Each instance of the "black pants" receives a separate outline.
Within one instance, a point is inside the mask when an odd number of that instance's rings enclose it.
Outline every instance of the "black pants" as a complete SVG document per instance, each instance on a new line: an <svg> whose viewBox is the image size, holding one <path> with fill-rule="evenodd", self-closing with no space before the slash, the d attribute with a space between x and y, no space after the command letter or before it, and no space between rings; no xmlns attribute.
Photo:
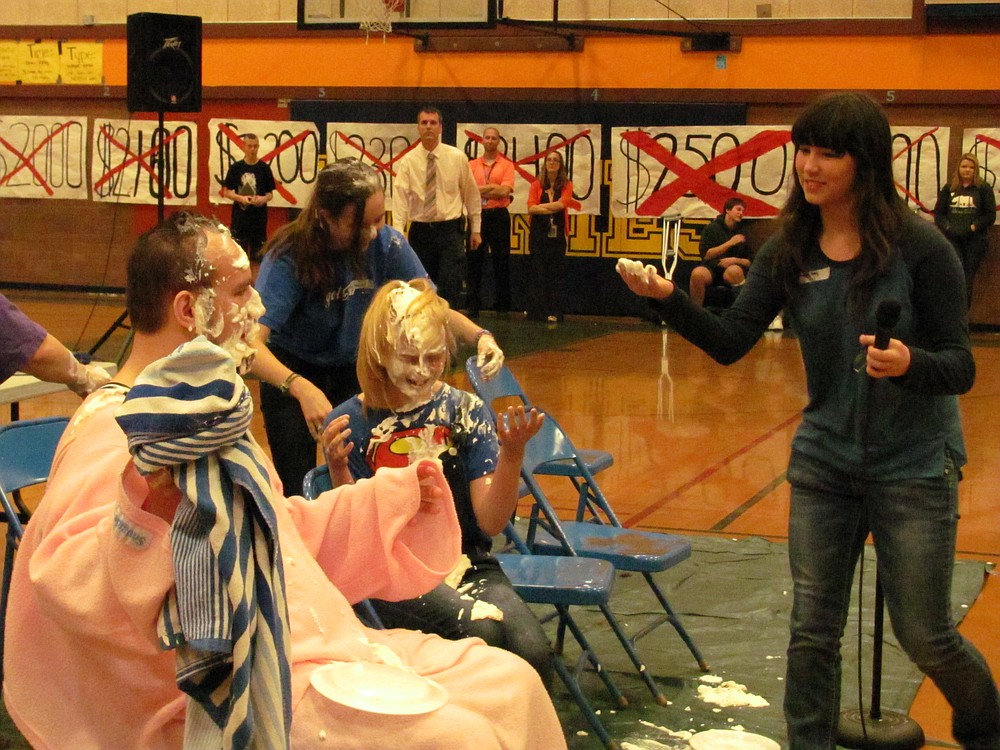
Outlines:
<svg viewBox="0 0 1000 750"><path fill-rule="evenodd" d="M438 294L447 301L453 308L458 309L462 306L462 290L465 282L466 270L464 220L460 218L449 221L435 222L411 222L408 238L410 243L431 279L437 287Z"/></svg>
<svg viewBox="0 0 1000 750"><path fill-rule="evenodd" d="M483 307L481 290L483 273L487 255L491 256L495 291L495 310L499 313L509 312L511 305L510 276L510 245L511 221L508 209L504 208L483 209L481 234L483 241L479 248L468 251L468 285L467 308L473 312L477 312Z"/></svg>
<svg viewBox="0 0 1000 750"><path fill-rule="evenodd" d="M541 320L549 316L561 317L564 313L564 294L566 251L567 242L565 236L555 237L533 237L530 247L530 283L531 293L529 297L528 319Z"/></svg>
<svg viewBox="0 0 1000 750"><path fill-rule="evenodd" d="M283 485L285 496L301 495L304 475L318 464L317 443L310 432L298 401L289 394L282 394L278 388L262 382L260 386L260 398L266 433L273 462ZM360 392L355 365L326 368L310 364L279 348L271 346L272 351L281 362L322 390L333 407Z"/></svg>
<svg viewBox="0 0 1000 750"><path fill-rule="evenodd" d="M963 267L966 283L967 307L971 307L974 279L988 249L988 239L986 234L975 234L960 238L949 238L957 252Z"/></svg>

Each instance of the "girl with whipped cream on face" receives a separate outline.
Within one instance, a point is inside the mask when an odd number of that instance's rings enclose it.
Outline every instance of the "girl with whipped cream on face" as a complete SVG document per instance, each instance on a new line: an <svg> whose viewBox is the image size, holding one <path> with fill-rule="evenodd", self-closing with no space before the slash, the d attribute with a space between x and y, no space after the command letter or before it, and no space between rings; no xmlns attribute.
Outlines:
<svg viewBox="0 0 1000 750"><path fill-rule="evenodd" d="M403 234L385 224L386 203L384 177L356 159L341 159L325 167L317 176L314 191L297 218L276 232L269 243L255 283L266 311L262 317L253 374L261 380L260 399L271 454L286 494L300 494L304 475L317 464L317 445L329 409L360 390L355 377L359 331L364 314L377 289L392 279L404 280L428 275ZM492 334L453 309L449 314L449 328L458 340L475 347L487 378L499 370L504 357Z"/></svg>
<svg viewBox="0 0 1000 750"><path fill-rule="evenodd" d="M405 466L429 457L441 461L452 492L462 532L463 563L441 584L420 598L397 602L372 600L385 626L415 629L453 639L475 636L522 656L538 671L547 687L552 683L552 660L549 641L534 615L516 593L491 552L492 537L501 532L516 507L520 468L526 443L540 428L543 416L522 406L508 408L495 430L481 399L440 380L456 347L448 325L449 307L425 278L408 282L390 281L377 292L362 324L357 370L362 392L332 410L322 440L334 487L373 475L379 468Z"/></svg>

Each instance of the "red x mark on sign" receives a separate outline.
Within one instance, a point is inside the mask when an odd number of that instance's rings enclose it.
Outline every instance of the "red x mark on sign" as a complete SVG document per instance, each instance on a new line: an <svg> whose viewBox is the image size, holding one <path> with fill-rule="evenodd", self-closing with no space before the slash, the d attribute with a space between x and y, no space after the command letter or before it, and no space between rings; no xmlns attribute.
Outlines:
<svg viewBox="0 0 1000 750"><path fill-rule="evenodd" d="M975 143L984 143L990 146L1000 149L1000 140L992 138L983 134L977 134L975 137Z"/></svg>
<svg viewBox="0 0 1000 750"><path fill-rule="evenodd" d="M120 148L127 157L122 163L106 172L94 185L95 191L102 186L118 173L134 164L149 173L155 183L164 189L164 198L173 198L171 191L161 184L161 177L146 160L157 153L161 148L177 139L185 131L179 130L167 137L159 144L139 154L133 153L123 144L113 137L112 132L109 126L101 128L101 133L109 143Z"/></svg>
<svg viewBox="0 0 1000 750"><path fill-rule="evenodd" d="M711 179L714 175L748 162L770 151L783 146L791 140L791 130L765 130L755 135L751 139L708 161L696 170L665 148L649 134L639 130L622 133L622 139L655 159L677 175L676 179L668 185L656 191L637 207L636 214L647 216L660 216L688 191L692 192L702 201L721 213L726 200L732 197L738 197L745 201L747 215L756 217L775 216L779 209L753 196L748 196L721 185Z"/></svg>
<svg viewBox="0 0 1000 750"><path fill-rule="evenodd" d="M72 123L61 123L33 150L27 155L20 153L14 146L4 139L0 137L0 143L20 159L20 164L0 180L0 186L6 183L23 168L27 169L32 173L49 196L54 196L54 192L42 175L36 168L33 163L34 158L44 146Z"/></svg>
<svg viewBox="0 0 1000 750"><path fill-rule="evenodd" d="M531 184L536 180L535 176L521 166L543 160L548 154L560 150L591 133L589 128L569 138L556 142L544 150L513 162L515 172ZM472 140L482 144L482 136L467 130L464 134ZM569 207L578 210L583 206L579 201L573 200ZM501 158L508 158L501 154Z"/></svg>
<svg viewBox="0 0 1000 750"><path fill-rule="evenodd" d="M909 152L922 141L936 132L940 128L934 128L924 133L893 155L893 162ZM898 190L910 200L924 213L931 213L934 207L928 207L917 199L905 186L898 182L893 181Z"/></svg>
<svg viewBox="0 0 1000 750"><path fill-rule="evenodd" d="M988 146L992 146L995 148L1000 149L1000 140L992 138L983 134L977 134L975 138L975 143L983 143ZM997 211L1000 211L1000 207L998 207Z"/></svg>
<svg viewBox="0 0 1000 750"><path fill-rule="evenodd" d="M293 147L310 136L310 131L306 130L286 142L281 144L267 154L260 156L259 160L269 165L274 158L286 150ZM243 150L243 141L239 134L227 125L221 123L218 128L229 140ZM284 185L276 180L276 191L292 205L297 204L297 199Z"/></svg>
<svg viewBox="0 0 1000 750"><path fill-rule="evenodd" d="M414 141L408 145L405 149L387 162L383 162L368 151L360 144L350 138L341 131L337 131L337 136L346 144L356 149L364 156L371 160L378 171L387 172L394 177L397 175L391 166L412 150L419 144L419 140Z"/></svg>

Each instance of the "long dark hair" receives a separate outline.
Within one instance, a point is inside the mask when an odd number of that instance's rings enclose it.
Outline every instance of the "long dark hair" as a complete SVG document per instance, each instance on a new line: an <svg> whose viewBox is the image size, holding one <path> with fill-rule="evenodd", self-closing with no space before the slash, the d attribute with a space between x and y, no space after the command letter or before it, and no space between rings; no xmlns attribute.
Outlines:
<svg viewBox="0 0 1000 750"><path fill-rule="evenodd" d="M892 168L892 138L888 121L881 107L867 95L851 92L844 92L824 96L807 106L792 126L792 141L796 148L806 145L852 155L856 169L852 188L861 241L861 248L849 287L848 304L857 315L868 305L876 280L888 267L896 238L908 212L895 187ZM818 242L822 227L820 209L806 201L797 174L793 171L792 190L779 216L782 246L776 258L776 271L788 294L792 297L801 291L800 277L804 270L804 254Z"/></svg>
<svg viewBox="0 0 1000 750"><path fill-rule="evenodd" d="M554 151L545 156L547 160L548 155L554 154L558 156L560 160L560 167L555 179L554 183L550 184L548 170L543 160L540 180L543 190L547 190L552 189L556 201L569 180L564 157L562 153L558 151Z"/></svg>
<svg viewBox="0 0 1000 750"><path fill-rule="evenodd" d="M297 279L304 288L324 293L332 289L337 267L347 264L358 278L367 276L365 252L369 243L361 234L366 203L371 196L384 190L380 178L372 168L353 158L337 160L319 172L314 190L302 212L290 223L279 229L267 244L267 249L277 255L289 254L295 260ZM339 218L348 206L354 206L354 228L349 248L333 248L328 228L320 212L325 210L331 218Z"/></svg>

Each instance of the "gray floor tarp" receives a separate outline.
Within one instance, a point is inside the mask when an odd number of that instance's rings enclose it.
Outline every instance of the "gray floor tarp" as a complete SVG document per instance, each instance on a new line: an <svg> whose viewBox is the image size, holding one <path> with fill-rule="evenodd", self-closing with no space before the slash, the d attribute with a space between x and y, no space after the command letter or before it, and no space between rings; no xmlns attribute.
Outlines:
<svg viewBox="0 0 1000 750"><path fill-rule="evenodd" d="M625 710L614 710L606 691L594 673L582 673L580 680L613 737L636 748L687 747L689 743L664 731L689 732L737 727L772 738L785 746L782 707L791 587L785 545L758 538L740 539L692 536L692 558L655 577L711 667L710 675L745 686L745 692L766 699L768 707L723 707L703 701L697 687L707 684L693 657L668 623L639 641L639 652L672 705L659 707L638 677L598 610L573 610L602 662L633 704ZM881 702L884 709L907 711L923 677L897 646L886 616L883 653ZM632 633L655 615L657 603L641 575L618 575L611 608ZM864 705L868 707L871 695L871 656L875 575L875 553L869 545L865 553L862 607L863 683ZM982 588L987 564L960 560L956 565L953 588L953 614L959 622ZM844 639L843 709L858 706L857 648L858 609L856 580L852 609ZM596 748L600 745L560 682L553 691L572 749ZM579 649L567 646L567 661L574 662Z"/></svg>

